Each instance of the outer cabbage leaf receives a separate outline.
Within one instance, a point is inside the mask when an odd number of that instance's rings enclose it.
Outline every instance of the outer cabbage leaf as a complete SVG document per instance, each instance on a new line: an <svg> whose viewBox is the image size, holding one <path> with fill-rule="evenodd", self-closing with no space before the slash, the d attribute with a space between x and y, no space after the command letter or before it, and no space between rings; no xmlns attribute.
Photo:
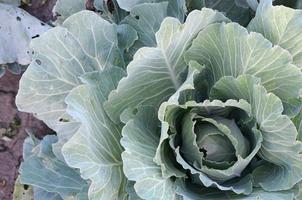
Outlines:
<svg viewBox="0 0 302 200"><path fill-rule="evenodd" d="M52 151L52 144L57 141L57 137L52 135L53 136L47 136L40 142L33 138L27 138L24 144L24 161L20 167L20 182L23 184L28 184L34 186L34 188L40 188L40 195L35 194L37 200L41 199L45 195L54 199L65 199L72 198L82 200L87 200L87 192L88 184L80 176L78 172L73 169L69 167L65 163L61 161L56 158ZM43 190L51 193L48 194L41 194ZM81 196L81 199L76 197ZM58 196L59 194L61 198Z"/></svg>
<svg viewBox="0 0 302 200"><path fill-rule="evenodd" d="M206 69L209 71L207 79L208 78L210 85L212 85L221 78L225 76L231 76L236 77L242 74L249 74L261 78L263 86L265 87L267 91L276 94L285 103L292 99L298 99L300 94L300 90L302 87L302 74L299 68L294 65L291 55L285 50L277 46L272 47L272 44L261 35L257 33L248 33L246 29L234 23L225 24L223 23L209 26L207 28L200 32L190 48L186 53L185 58L187 62L194 60L201 64L205 64Z"/></svg>
<svg viewBox="0 0 302 200"><path fill-rule="evenodd" d="M125 50L128 51L133 46L134 42L138 39L138 35L135 29L129 25L127 24L122 24L117 27L118 37L118 44L120 48Z"/></svg>
<svg viewBox="0 0 302 200"><path fill-rule="evenodd" d="M34 60L23 75L21 80L18 94L16 98L16 103L20 111L35 113L36 117L44 121L49 127L58 132L59 140L56 151L58 155L63 143L73 135L79 127L79 123L75 122L66 112L66 104L64 100L71 90L82 83L79 77L87 72L100 71L108 66L117 65L124 66L118 43L116 26L106 21L91 11L82 11L66 19L62 26L51 29L40 37L32 41L31 46L35 53L33 56ZM102 48L97 47L102 46Z"/></svg>
<svg viewBox="0 0 302 200"><path fill-rule="evenodd" d="M134 6L142 4L147 3L151 3L154 1L150 0L135 0L131 1L123 0L117 0L117 1L121 8L127 10L127 11L131 11L133 7L136 7Z"/></svg>
<svg viewBox="0 0 302 200"><path fill-rule="evenodd" d="M97 0L99 1L94 1L95 10L105 19L113 23L119 24L129 13L119 7L117 0Z"/></svg>
<svg viewBox="0 0 302 200"><path fill-rule="evenodd" d="M8 64L4 64L0 65L0 79L5 73L7 69L10 73L17 75L20 75L24 70L27 66L16 64L18 63L6 63Z"/></svg>
<svg viewBox="0 0 302 200"><path fill-rule="evenodd" d="M136 181L134 187L137 193L141 198L146 199L170 200L178 198L175 192L176 188L172 180L162 177L161 167L153 161L159 141L160 135L159 121L157 118L157 114L156 109L149 107L141 107L136 115L134 119L129 120L123 129L121 143L125 149L122 155L124 166L123 168L126 176L129 180Z"/></svg>
<svg viewBox="0 0 302 200"><path fill-rule="evenodd" d="M124 52L123 57L124 60L126 65L132 60L133 54L136 50L133 47L135 43L138 39L138 35L136 30L131 26L127 24L121 24L117 26L118 40L118 45L121 50L122 51Z"/></svg>
<svg viewBox="0 0 302 200"><path fill-rule="evenodd" d="M57 17L56 22L57 24L61 24L70 16L76 13L86 9L86 1L82 0L57 0L53 10L54 15Z"/></svg>
<svg viewBox="0 0 302 200"><path fill-rule="evenodd" d="M88 195L90 200L125 199L127 195L125 188L127 181L123 174L121 154L123 150L120 144L121 132L121 126L112 122L105 112L102 105L107 98L110 91L116 87L119 80L125 75L122 69L115 67L105 69L101 73L97 72L87 74L82 78L86 85L82 85L77 87L71 91L66 100L68 105L67 112L77 120L82 123L81 127L77 133L63 146L63 154L66 161L70 166L80 169L82 177L86 179L90 179L92 182L89 189Z"/></svg>
<svg viewBox="0 0 302 200"><path fill-rule="evenodd" d="M302 1L301 0L297 0L296 7L298 9L302 9Z"/></svg>
<svg viewBox="0 0 302 200"><path fill-rule="evenodd" d="M121 8L127 11L131 11L138 5L140 5L146 3L151 3L168 2L168 15L180 19L178 20L183 21L185 16L186 11L185 0L130 0L132 1L126 0L116 0Z"/></svg>
<svg viewBox="0 0 302 200"><path fill-rule="evenodd" d="M122 20L120 24L125 24L129 25L135 29L137 33L138 38L128 51L126 51L126 55L125 59L132 61L133 56L139 48L144 47L142 46L155 47L156 45L156 39L155 34L159 29L161 24L165 17L169 16L173 16L173 14L169 12L169 7L173 1L169 2L165 1L158 1L158 3L144 3L135 5L131 10L129 15ZM153 14L156 13L156 15Z"/></svg>
<svg viewBox="0 0 302 200"><path fill-rule="evenodd" d="M227 17L231 19L232 21L237 22L243 25L247 25L250 20L252 19L253 15L253 13L250 7L255 9L256 8L258 3L257 0L187 0L187 5L189 12L195 9L200 9L203 7L211 8L219 11L224 13Z"/></svg>
<svg viewBox="0 0 302 200"><path fill-rule="evenodd" d="M21 0L0 0L0 3L5 3L17 6L21 5Z"/></svg>
<svg viewBox="0 0 302 200"><path fill-rule="evenodd" d="M32 41L31 46L35 52L34 56L34 60L29 67L21 79L20 88L17 98L17 104L20 110L35 113L37 117L47 122L52 121L58 121L65 113L66 104L64 103L64 99L72 89L81 83L79 77L84 74L95 70L100 71L107 66L118 65L123 66L123 62L119 51L116 26L108 23L97 15L89 11L82 11L72 16L65 21L62 27L57 27L50 30L39 38ZM68 121L70 118L64 118L63 121ZM96 48L101 44L103 48ZM42 105L48 105L47 107Z"/></svg>
<svg viewBox="0 0 302 200"><path fill-rule="evenodd" d="M233 21L237 22L243 25L245 25L249 22L252 17L252 14L250 9L249 11L249 7L246 1L247 0L205 0L204 2L204 6L210 8L217 10L224 13L228 17Z"/></svg>
<svg viewBox="0 0 302 200"><path fill-rule="evenodd" d="M301 141L302 141L302 109L299 114L293 119L292 120L294 123L298 132L298 136L297 139Z"/></svg>
<svg viewBox="0 0 302 200"><path fill-rule="evenodd" d="M302 16L302 11L282 6L272 6L272 1L268 0L266 1L262 0L257 10L255 18L252 20L248 26L248 30L261 33L264 37L271 41L274 45L278 45L287 50L292 54L293 58L293 63L302 68L302 42L301 44L302 37L301 33L302 29L302 24L300 20Z"/></svg>
<svg viewBox="0 0 302 200"><path fill-rule="evenodd" d="M296 197L295 195L296 200L298 200L302 198L302 183L298 183L300 184L297 184L298 192L297 190Z"/></svg>
<svg viewBox="0 0 302 200"><path fill-rule="evenodd" d="M110 4L108 0L102 0L90 1L90 4L88 4L88 1L82 0L58 0L55 5L53 9L53 13L57 16L56 24L60 24L70 16L80 11L88 9L94 11L100 15L103 18L112 23L114 23L119 24L119 23L122 19L128 15L128 13L120 8L117 3L116 0L110 0Z"/></svg>
<svg viewBox="0 0 302 200"><path fill-rule="evenodd" d="M185 24L181 24L176 18L166 18L163 22L160 29L156 34L157 47L142 47L135 55L132 62L127 67L127 77L122 79L119 83L118 88L109 95L109 100L104 104L110 116L114 121L118 121L121 113L128 107L132 108L143 104L150 105L159 106L160 103L165 100L175 92L184 80L187 68L183 56L185 51L190 45L192 41L200 31L210 24L223 21L229 21L221 14L208 9L204 9L201 11L194 11L189 14Z"/></svg>
<svg viewBox="0 0 302 200"><path fill-rule="evenodd" d="M46 200L44 199L51 200L64 200L59 194L51 192L48 192L40 188L36 187L33 188L34 196L34 200Z"/></svg>
<svg viewBox="0 0 302 200"><path fill-rule="evenodd" d="M254 189L254 191L250 194L248 196L235 194L236 193L229 193L213 189L204 188L200 188L200 186L190 184L180 181L179 181L177 185L177 193L183 196L183 200L222 200L220 199L227 200L294 200L295 191L291 190L287 191L273 192L269 192L259 189Z"/></svg>
<svg viewBox="0 0 302 200"><path fill-rule="evenodd" d="M261 1L256 13L255 17L248 26L248 30L260 33L274 44L282 47L290 52L293 58L293 63L301 68L302 66L302 46L301 42L302 38L301 34L302 28L302 23L299 21L302 15L302 11L282 6L272 6L272 0L266 1ZM290 99L286 101L282 101L287 115L293 117L299 113L302 107L302 102L301 98L299 99Z"/></svg>
<svg viewBox="0 0 302 200"><path fill-rule="evenodd" d="M159 3L146 3L139 5L135 6L130 12L130 15L125 18L121 23L122 24L127 24L134 28L137 32L138 36L138 40L137 40L132 48L135 48L131 50L134 54L140 47L145 46L156 46L156 43L155 34L158 30L160 27L161 22L165 19L164 18L168 16L167 11L168 3L166 2L163 2ZM156 13L156 15L153 14Z"/></svg>
<svg viewBox="0 0 302 200"><path fill-rule="evenodd" d="M29 43L31 39L37 37L44 32L50 28L50 27L34 17L29 14L25 11L17 7L12 5L4 4L0 3L0 18L2 19L0 22L1 31L0 34L0 44L1 42L0 51L0 64L13 63L17 62L22 65L28 65L31 61L32 52L29 47Z"/></svg>
<svg viewBox="0 0 302 200"><path fill-rule="evenodd" d="M128 181L126 187L126 191L128 194L128 200L142 200L137 194L134 188L134 182L132 181Z"/></svg>

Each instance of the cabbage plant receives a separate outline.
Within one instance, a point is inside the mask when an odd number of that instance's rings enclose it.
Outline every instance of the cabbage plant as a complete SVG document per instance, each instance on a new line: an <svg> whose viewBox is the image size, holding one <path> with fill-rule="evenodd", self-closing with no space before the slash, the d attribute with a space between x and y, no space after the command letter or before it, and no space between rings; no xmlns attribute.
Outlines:
<svg viewBox="0 0 302 200"><path fill-rule="evenodd" d="M134 1L130 4L119 0L120 9L129 9L130 13L123 20L112 23L90 11L81 11L67 18L62 25L48 31L30 43L34 53L33 61L21 79L17 100L17 105L20 110L33 113L57 132L57 136L49 137L31 147L35 140L24 146L25 160L21 167L21 182L33 185L39 192L35 199L42 199L42 195L50 195L54 199L79 199L102 200L114 199L181 200L204 200L227 199L250 200L301 200L302 162L301 124L302 52L301 23L302 11L282 6L273 6L271 1L260 1L254 17L246 27L234 22L219 11L204 7L200 10L193 10L186 15L186 1L148 2ZM32 176L34 168L37 176Z"/></svg>

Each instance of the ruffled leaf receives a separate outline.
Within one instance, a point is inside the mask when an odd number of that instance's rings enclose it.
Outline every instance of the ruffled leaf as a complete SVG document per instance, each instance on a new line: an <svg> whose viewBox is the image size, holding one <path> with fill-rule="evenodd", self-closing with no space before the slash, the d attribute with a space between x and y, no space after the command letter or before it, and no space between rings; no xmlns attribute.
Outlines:
<svg viewBox="0 0 302 200"><path fill-rule="evenodd" d="M20 183L25 184L31 185L42 190L52 193L53 194L47 194L47 196L53 196L54 199L60 199L59 194L62 199L69 198L76 198L77 195L81 195L83 197L78 200L88 200L87 191L88 185L86 181L81 178L77 171L69 167L63 162L59 160L55 156L52 151L52 144L57 141L57 136L46 136L40 143L35 143L35 139L27 138L24 144L24 150L25 154L24 161L20 167ZM42 199L41 197L36 199Z"/></svg>
<svg viewBox="0 0 302 200"><path fill-rule="evenodd" d="M123 137L121 142L125 150L122 155L124 166L124 170L125 174L129 180L135 181L134 188L139 196L144 199L172 200L177 198L175 192L175 187L172 179L167 179L162 177L161 168L153 160L159 140L160 134L159 123L155 109L151 107L141 107L133 120L128 121L123 130Z"/></svg>
<svg viewBox="0 0 302 200"><path fill-rule="evenodd" d="M177 18L181 21L183 21L185 16L186 10L185 4L185 0L130 0L132 1L126 0L117 0L118 3L121 8L127 11L132 11L137 6L147 3L153 3L168 2L168 12L169 16L171 16Z"/></svg>
<svg viewBox="0 0 302 200"><path fill-rule="evenodd" d="M156 34L157 46L153 48L149 47L142 47L135 55L132 62L127 67L127 76L120 81L117 89L111 93L105 107L110 116L114 121L118 121L121 113L127 108L133 108L142 104L153 105L157 107L177 90L184 80L184 74L187 70L187 68L183 58L184 53L191 43L192 39L197 35L199 31L203 29L210 24L222 21L228 21L223 15L208 9L204 9L201 11L194 11L189 14L185 24L181 24L176 18L166 18L163 22L160 29Z"/></svg>
<svg viewBox="0 0 302 200"><path fill-rule="evenodd" d="M285 49L289 51L293 57L293 63L302 68L302 42L301 44L302 37L301 33L302 29L301 16L302 18L302 11L282 6L272 6L272 0L262 0L257 10L255 18L252 20L248 26L248 30L260 33L266 38L271 41L274 45L278 45Z"/></svg>
<svg viewBox="0 0 302 200"><path fill-rule="evenodd" d="M82 85L77 87L71 91L66 100L68 106L67 111L73 118L81 123L81 127L77 133L63 146L63 154L66 161L71 167L80 168L81 176L92 181L88 193L89 199L93 200L122 199L126 198L125 186L127 181L123 174L121 154L123 150L119 142L121 135L121 126L112 122L106 114L102 106L110 91L116 87L118 82L124 74L122 69L115 67L105 69L102 73L96 72L87 74L82 78L86 85Z"/></svg>
<svg viewBox="0 0 302 200"><path fill-rule="evenodd" d="M282 115L283 108L281 100L272 93L268 93L257 78L247 75L242 75L237 78L231 77L224 77L217 82L212 89L210 95L211 99L218 99L222 100L233 99L244 99L251 104L253 115L256 119L260 130L263 136L263 142L258 155L267 162L257 168L253 173L254 181L267 191L275 191L291 189L294 185L302 180L302 161L301 157L302 147L302 143L296 140L298 134L294 125L287 115Z"/></svg>
<svg viewBox="0 0 302 200"><path fill-rule="evenodd" d="M186 53L185 58L187 62L194 60L204 65L209 72L208 77L211 86L212 85L221 78L227 76L231 76L236 77L243 74L249 74L261 78L262 84L268 92L272 92L285 102L287 102L292 99L298 99L302 85L302 74L299 68L294 65L290 54L285 50L277 46L272 47L272 44L261 35L256 33L248 33L246 29L234 23L225 24L224 23L211 25L201 31L193 43L191 47Z"/></svg>
<svg viewBox="0 0 302 200"><path fill-rule="evenodd" d="M167 11L168 4L167 2L164 2L160 3L147 3L135 6L130 12L130 15L125 18L121 23L122 24L127 24L134 28L137 31L138 39L135 43L132 50L131 51L133 54L140 48L144 46L153 47L151 46L156 46L156 41L155 34L158 30L160 27L161 22L165 19L164 18L168 16ZM156 15L153 14L156 13Z"/></svg>
<svg viewBox="0 0 302 200"><path fill-rule="evenodd" d="M56 155L60 154L60 150L63 143L71 137L79 127L79 123L75 122L66 112L66 104L64 100L71 90L81 84L80 76L86 73L94 71L101 71L108 66L119 65L123 67L124 65L118 44L116 25L111 24L100 17L96 14L90 11L82 11L70 17L60 26L52 29L48 31L40 37L32 41L31 47L35 52L33 56L34 61L30 65L22 77L18 94L16 98L16 103L20 111L30 112L35 114L38 118L44 121L47 125L58 133L59 141Z"/></svg>
<svg viewBox="0 0 302 200"><path fill-rule="evenodd" d="M76 13L86 9L86 2L82 0L57 0L56 3L53 8L53 14L57 17L56 22L57 24L61 24L70 16Z"/></svg>

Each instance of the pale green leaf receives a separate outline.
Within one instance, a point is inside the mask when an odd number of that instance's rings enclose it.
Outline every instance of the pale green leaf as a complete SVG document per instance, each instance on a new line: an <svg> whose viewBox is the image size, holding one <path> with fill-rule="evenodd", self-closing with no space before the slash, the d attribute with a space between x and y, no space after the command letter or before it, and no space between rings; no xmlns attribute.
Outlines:
<svg viewBox="0 0 302 200"><path fill-rule="evenodd" d="M290 8L283 6L272 6L272 0L262 0L259 5L255 17L248 26L248 30L260 33L274 44L282 47L290 52L293 58L293 63L302 68L302 42L301 44L302 36L302 22L301 24L302 11Z"/></svg>
<svg viewBox="0 0 302 200"><path fill-rule="evenodd" d="M161 3L147 3L135 6L130 12L130 15L125 18L121 23L123 24L127 24L133 27L137 32L138 36L138 40L135 45L135 50L139 49L140 47L145 46L151 47L152 46L156 46L156 41L155 34L158 30L160 27L161 22L165 19L164 18L168 16L167 13L168 2L163 2ZM156 13L156 15L153 14Z"/></svg>
<svg viewBox="0 0 302 200"><path fill-rule="evenodd" d="M127 10L127 11L131 11L133 7L135 7L137 5L145 3L150 3L154 1L152 0L134 0L130 1L126 0L117 0L118 3L121 8Z"/></svg>
<svg viewBox="0 0 302 200"><path fill-rule="evenodd" d="M302 9L302 1L301 0L297 0L297 6L296 4L297 9Z"/></svg>
<svg viewBox="0 0 302 200"><path fill-rule="evenodd" d="M249 74L261 78L262 84L268 92L272 92L285 102L299 97L302 86L302 74L299 68L292 64L292 57L287 51L277 46L272 47L272 44L261 35L257 33L248 33L246 29L237 24L233 23L225 24L224 23L211 25L199 33L197 37L193 42L192 46L186 53L185 57L187 62L194 60L204 65L209 72L208 77L211 85L224 76L231 76L236 77L242 74Z"/></svg>
<svg viewBox="0 0 302 200"><path fill-rule="evenodd" d="M299 113L302 109L302 96L301 96L298 98L290 99L286 101L283 101L284 113L286 115L290 117L291 118L293 118L299 114Z"/></svg>
<svg viewBox="0 0 302 200"><path fill-rule="evenodd" d="M126 50L124 51L129 51L129 48L133 46L134 42L138 39L138 35L135 29L129 25L127 24L122 24L117 27L118 40L118 44L119 48Z"/></svg>
<svg viewBox="0 0 302 200"><path fill-rule="evenodd" d="M57 143L56 143L52 145L53 149L53 152L59 160L64 161L64 159L61 151L64 144L76 133L80 126L80 123L77 122L73 120L72 120L64 122L63 120L61 123L55 123L57 122L52 123L48 123L48 126L53 129L57 132L58 139ZM71 116L68 116L69 119L71 119ZM65 118L60 118L63 119Z"/></svg>
<svg viewBox="0 0 302 200"><path fill-rule="evenodd" d="M121 8L127 11L132 11L137 6L148 3L153 3L168 2L168 15L180 19L178 20L183 21L185 16L186 10L185 4L185 0L130 0L132 1L126 0L116 0ZM157 15L152 15L155 16Z"/></svg>
<svg viewBox="0 0 302 200"><path fill-rule="evenodd" d="M16 6L20 6L21 4L21 0L0 0L0 3L5 3L10 4Z"/></svg>
<svg viewBox="0 0 302 200"><path fill-rule="evenodd" d="M20 65L17 63L8 63L7 65L6 63L7 69L7 70L13 74L19 75L20 73L21 75L22 69L22 65Z"/></svg>
<svg viewBox="0 0 302 200"><path fill-rule="evenodd" d="M117 0L109 0L111 1L105 0L99 0L95 1L89 1L94 3L94 6L97 13L99 13L101 17L109 21L109 22L119 24L129 13L119 7Z"/></svg>
<svg viewBox="0 0 302 200"><path fill-rule="evenodd" d="M121 126L113 123L106 114L102 105L110 91L116 87L118 82L125 73L119 68L116 67L112 68L107 68L101 73L98 72L86 74L82 79L87 84L79 86L72 90L66 99L68 106L67 111L73 118L81 123L81 127L77 133L63 146L63 154L66 161L71 167L79 168L83 178L91 180L91 184L88 193L90 200L124 199L127 195L125 191L126 180L123 173L121 154L123 150L119 142L121 135Z"/></svg>
<svg viewBox="0 0 302 200"><path fill-rule="evenodd" d="M125 174L129 180L135 181L134 188L139 196L144 199L164 200L168 199L170 200L175 199L175 187L173 181L169 178L163 178L162 175L160 166L156 164L153 160L159 140L160 134L159 122L157 118L156 110L151 107L141 107L135 117L135 118L127 122L123 129L121 143L125 150L122 154L122 157L124 165L124 170Z"/></svg>
<svg viewBox="0 0 302 200"><path fill-rule="evenodd" d="M125 189L129 196L128 195L128 200L142 200L137 194L134 188L134 183L136 183L132 181L128 181L126 187L126 189Z"/></svg>
<svg viewBox="0 0 302 200"><path fill-rule="evenodd" d="M302 110L300 110L299 114L294 118L292 120L295 125L298 132L298 134L297 139L301 141L302 141Z"/></svg>
<svg viewBox="0 0 302 200"><path fill-rule="evenodd" d="M298 184L297 183L297 188L298 190L295 197L295 200L299 200L302 199L302 182Z"/></svg>
<svg viewBox="0 0 302 200"><path fill-rule="evenodd" d="M34 194L34 200L46 200L44 199L51 200L64 200L60 195L56 193L48 192L40 188L36 187L33 188ZM87 200L87 197L86 198Z"/></svg>
<svg viewBox="0 0 302 200"><path fill-rule="evenodd" d="M56 22L57 24L61 24L70 16L76 13L86 9L86 2L83 0L57 0L55 6L54 4L53 13L56 17L57 16Z"/></svg>
<svg viewBox="0 0 302 200"><path fill-rule="evenodd" d="M4 4L0 3L0 21L0 25L1 29L0 34L0 64L13 63L17 62L22 65L28 65L31 61L32 54L32 50L29 48L29 44L32 38L37 37L51 27L47 25L41 21L32 16L24 10L12 5Z"/></svg>
<svg viewBox="0 0 302 200"><path fill-rule="evenodd" d="M60 143L56 154L58 154L63 143L73 135L79 127L79 123L75 122L66 112L66 104L64 100L71 90L81 84L80 76L86 73L94 71L101 71L108 66L117 65L123 66L122 56L119 51L116 25L111 24L100 17L96 14L90 11L82 11L70 17L60 26L52 29L48 31L40 37L32 41L31 46L35 53L33 56L34 60L23 75L21 80L18 94L16 98L16 103L20 111L30 112L35 114L38 118L43 120L47 125L58 133Z"/></svg>
<svg viewBox="0 0 302 200"><path fill-rule="evenodd" d="M189 14L185 24L181 24L176 18L166 18L163 22L159 31L156 33L157 47L145 47L140 49L135 55L132 62L127 66L127 77L121 80L117 89L110 94L108 102L106 102L105 107L110 116L114 121L118 121L121 113L128 107L132 108L143 104L150 105L159 106L161 102L169 98L178 88L182 83L184 78L183 76L187 69L186 65L183 58L184 53L191 43L192 39L195 38L199 31L203 29L210 24L215 22L228 21L223 15L209 9L204 9L201 11L194 11Z"/></svg>
<svg viewBox="0 0 302 200"><path fill-rule="evenodd" d="M53 12L55 16L57 16L56 24L62 24L64 20L65 20L70 16L87 8L91 9L98 13L101 17L112 23L114 23L118 24L124 17L128 15L124 10L120 9L116 2L116 0L111 0L111 4L109 6L108 0L104 0L90 1L90 4L88 4L88 1L82 0L57 0L57 1L53 9ZM110 12L110 9L114 9L112 10Z"/></svg>
<svg viewBox="0 0 302 200"><path fill-rule="evenodd" d="M49 192L59 194L63 198L76 198L76 195L82 193L86 194L88 185L80 176L78 172L73 169L69 167L62 161L58 160L55 156L52 151L52 144L57 141L57 136L45 136L40 144L35 144L34 139L30 138L27 138L24 144L24 151L26 154L24 158L24 162L20 165L20 182L23 184L28 184L40 188ZM87 200L87 194L86 195Z"/></svg>
<svg viewBox="0 0 302 200"><path fill-rule="evenodd" d="M121 50L122 51L124 52L123 57L124 60L126 65L132 60L133 56L137 49L133 48L138 39L138 34L136 30L131 26L127 24L121 24L117 26L118 41L118 45Z"/></svg>

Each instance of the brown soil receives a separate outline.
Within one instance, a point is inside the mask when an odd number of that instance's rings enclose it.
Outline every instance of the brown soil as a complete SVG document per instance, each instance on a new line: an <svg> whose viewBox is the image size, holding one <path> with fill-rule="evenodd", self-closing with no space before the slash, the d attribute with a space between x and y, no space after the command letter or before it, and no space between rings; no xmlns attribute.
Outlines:
<svg viewBox="0 0 302 200"><path fill-rule="evenodd" d="M22 5L21 7L34 16L45 22L47 22L55 19L52 12L53 7L55 4L57 0L31 0L31 4L29 5Z"/></svg>
<svg viewBox="0 0 302 200"><path fill-rule="evenodd" d="M22 160L22 151L23 141L27 136L26 129L31 130L37 137L42 138L46 134L51 132L42 122L36 119L31 115L26 113L18 112L15 103L15 97L17 93L19 82L21 75L14 75L6 71L5 77L0 78L0 200L11 200L14 186L14 182L18 174L18 170L20 163Z"/></svg>

